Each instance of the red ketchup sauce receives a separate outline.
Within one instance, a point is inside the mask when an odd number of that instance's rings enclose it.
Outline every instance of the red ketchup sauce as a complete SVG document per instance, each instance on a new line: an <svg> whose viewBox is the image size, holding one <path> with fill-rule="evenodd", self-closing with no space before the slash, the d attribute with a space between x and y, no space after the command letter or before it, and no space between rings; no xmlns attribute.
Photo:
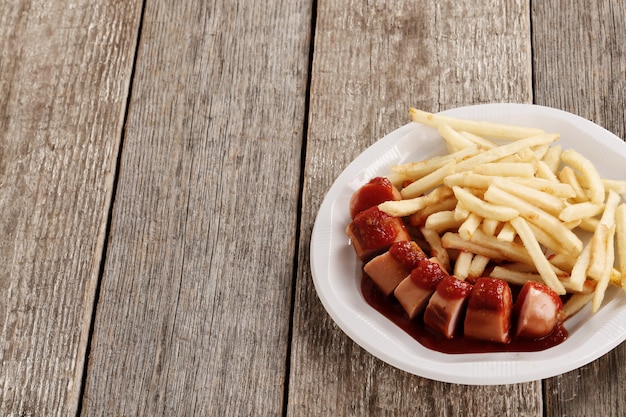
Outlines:
<svg viewBox="0 0 626 417"><path fill-rule="evenodd" d="M389 179L382 177L375 177L366 184L361 187L358 191L354 193L350 200L349 207L351 218L353 218L359 213L367 209L389 200L397 200L401 199L400 193L393 186Z"/></svg>
<svg viewBox="0 0 626 417"><path fill-rule="evenodd" d="M394 218L386 214L374 206L355 217L353 223L359 231L359 235L363 241L365 246L369 248L378 247L387 243L391 244L397 235L397 230L394 226Z"/></svg>
<svg viewBox="0 0 626 417"><path fill-rule="evenodd" d="M405 267L410 271L417 267L420 261L426 259L426 256L414 241L400 241L393 243L388 252Z"/></svg>
<svg viewBox="0 0 626 417"><path fill-rule="evenodd" d="M475 353L510 352L530 352L544 350L562 343L568 336L567 330L559 323L550 334L540 339L530 339L516 338L511 331L511 340L507 343L498 343L469 338L464 336L461 329L457 329L455 336L450 339L431 330L423 322L423 315L421 314L411 320L404 311L401 305L393 295L385 296L365 273L361 282L361 289L366 302L372 307L402 329L422 345L432 350L452 354ZM512 288L514 296L520 290Z"/></svg>

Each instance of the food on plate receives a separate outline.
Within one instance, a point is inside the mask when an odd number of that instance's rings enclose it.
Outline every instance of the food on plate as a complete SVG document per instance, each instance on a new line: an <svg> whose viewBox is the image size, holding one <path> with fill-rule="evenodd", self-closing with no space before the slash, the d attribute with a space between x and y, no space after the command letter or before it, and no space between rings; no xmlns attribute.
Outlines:
<svg viewBox="0 0 626 417"><path fill-rule="evenodd" d="M410 114L412 121L436 128L446 146L448 154L391 166L388 177L375 177L357 189L351 197L349 211L352 220L346 231L357 255L363 263L365 286L369 282L389 300L396 303L405 317L450 341L471 339L500 344L504 351L521 340L544 341L552 337L555 345L567 337L561 323L588 304L594 313L601 308L607 288L613 284L626 290L626 204L623 198L626 188L626 180L602 178L595 166L575 149L564 149L557 143L560 136L537 128L458 119L411 109ZM537 342L536 350L551 346Z"/></svg>
<svg viewBox="0 0 626 417"><path fill-rule="evenodd" d="M392 184L390 180L384 177L375 177L366 184L359 188L351 197L349 205L351 219L361 212L367 209L378 205L383 202L388 201L401 200L402 196L396 187Z"/></svg>
<svg viewBox="0 0 626 417"><path fill-rule="evenodd" d="M363 262L374 256L384 252L396 241L406 241L411 239L401 218L391 216L383 212L376 205L361 212L355 216L353 220L347 228L346 232L350 239L357 255Z"/></svg>
<svg viewBox="0 0 626 417"><path fill-rule="evenodd" d="M518 337L535 338L540 338L549 334L559 321L562 321L562 301L556 293L548 287L540 283L532 281L527 281L524 285L517 298L514 308L515 313L517 317L517 326L515 332Z"/></svg>
<svg viewBox="0 0 626 417"><path fill-rule="evenodd" d="M470 294L468 304L464 325L464 332L465 336L483 340L505 343L509 341L509 331L511 327L511 316L513 304L511 290L508 284L503 280L487 277L482 277L477 279Z"/></svg>
<svg viewBox="0 0 626 417"><path fill-rule="evenodd" d="M397 241L392 244L387 252L377 256L365 264L363 268L365 273L373 280L385 295L391 294L402 280L409 275L411 271L418 265L419 261L426 258L426 256L420 247L415 242L409 241Z"/></svg>
<svg viewBox="0 0 626 417"><path fill-rule="evenodd" d="M426 326L443 335L447 338L452 338L455 334L465 312L466 301L468 297L473 290L473 286L469 282L461 280L452 276L447 276L442 279L437 286L435 292L431 297L425 310L423 319ZM467 333L467 324L464 329Z"/></svg>
<svg viewBox="0 0 626 417"><path fill-rule="evenodd" d="M412 319L417 315L423 312L438 285L448 274L437 261L436 259L422 259L396 287L394 291L395 296L408 316Z"/></svg>

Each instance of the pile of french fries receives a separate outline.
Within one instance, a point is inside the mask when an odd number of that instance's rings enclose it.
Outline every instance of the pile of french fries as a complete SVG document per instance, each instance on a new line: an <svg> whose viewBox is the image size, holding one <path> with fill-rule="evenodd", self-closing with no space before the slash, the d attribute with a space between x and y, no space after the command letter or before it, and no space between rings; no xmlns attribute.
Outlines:
<svg viewBox="0 0 626 417"><path fill-rule="evenodd" d="M626 204L623 199L626 189L626 180L602 178L592 163L578 152L558 146L559 133L546 133L540 129L453 118L410 108L411 120L437 129L446 144L448 154L392 167L391 181L401 190L403 200L381 203L379 208L391 216L408 217L410 222L418 227L439 262L458 278L479 277L486 273L514 284L522 284L529 280L544 282L559 295L570 294L564 306L565 315L569 317L591 301L593 313L599 309L609 285L617 285L626 291Z"/></svg>

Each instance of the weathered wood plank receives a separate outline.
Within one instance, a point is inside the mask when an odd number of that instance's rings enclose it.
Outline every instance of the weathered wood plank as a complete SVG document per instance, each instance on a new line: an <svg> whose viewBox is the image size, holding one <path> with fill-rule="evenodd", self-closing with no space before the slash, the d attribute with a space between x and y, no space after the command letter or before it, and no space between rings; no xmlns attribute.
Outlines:
<svg viewBox="0 0 626 417"><path fill-rule="evenodd" d="M528 102L532 99L529 6L527 1L467 1L418 3L402 0L373 2L355 1L318 1L305 174L300 249L295 308L288 411L290 416L329 415L423 415L436 416L465 415L538 416L542 414L542 395L540 382L493 387L474 387L434 382L399 371L374 358L346 337L331 320L316 296L309 268L309 238L314 220L325 193L341 170L363 150L385 134L408 122L408 107L413 106L433 111L469 104L504 101Z"/></svg>
<svg viewBox="0 0 626 417"><path fill-rule="evenodd" d="M626 125L624 109L626 105L626 19L626 10L623 5L608 1L593 2L578 1L574 2L533 2L533 41L536 103L569 111L598 123L622 138L626 138ZM545 381L546 416L622 416L626 414L626 344L622 344L611 352L590 364L572 372Z"/></svg>
<svg viewBox="0 0 626 417"><path fill-rule="evenodd" d="M140 17L140 2L90 1L34 2L17 0L0 2L0 202L0 350L0 416L73 416L77 407L95 292L98 277L115 167Z"/></svg>
<svg viewBox="0 0 626 417"><path fill-rule="evenodd" d="M96 318L82 410L86 415L158 415L203 416L280 415L283 405L296 239L300 171L311 26L311 1L223 1L146 1L145 11L111 227L111 233Z"/></svg>
<svg viewBox="0 0 626 417"><path fill-rule="evenodd" d="M535 87L535 101L540 104L556 107L579 115L601 125L622 138L626 138L626 122L624 110L626 83L625 33L626 10L622 5L606 0L598 2L575 1L571 3L547 2L533 2L533 36Z"/></svg>

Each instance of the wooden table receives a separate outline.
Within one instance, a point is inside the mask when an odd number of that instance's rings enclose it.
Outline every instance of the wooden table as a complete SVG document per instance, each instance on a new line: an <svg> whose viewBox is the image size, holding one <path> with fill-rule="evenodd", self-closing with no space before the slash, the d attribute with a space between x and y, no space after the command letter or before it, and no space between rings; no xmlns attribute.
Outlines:
<svg viewBox="0 0 626 417"><path fill-rule="evenodd" d="M310 271L309 244L313 223L324 195L342 169L373 142L407 122L409 106L435 112L463 105L492 102L538 103L576 113L626 138L626 10L620 2L472 0L431 2L402 0L248 1L3 0L0 9L0 416L372 416L376 415L455 416L626 416L626 344L578 370L542 381L502 386L469 386L441 383L410 375L385 364L352 342L331 320L316 295Z"/></svg>

